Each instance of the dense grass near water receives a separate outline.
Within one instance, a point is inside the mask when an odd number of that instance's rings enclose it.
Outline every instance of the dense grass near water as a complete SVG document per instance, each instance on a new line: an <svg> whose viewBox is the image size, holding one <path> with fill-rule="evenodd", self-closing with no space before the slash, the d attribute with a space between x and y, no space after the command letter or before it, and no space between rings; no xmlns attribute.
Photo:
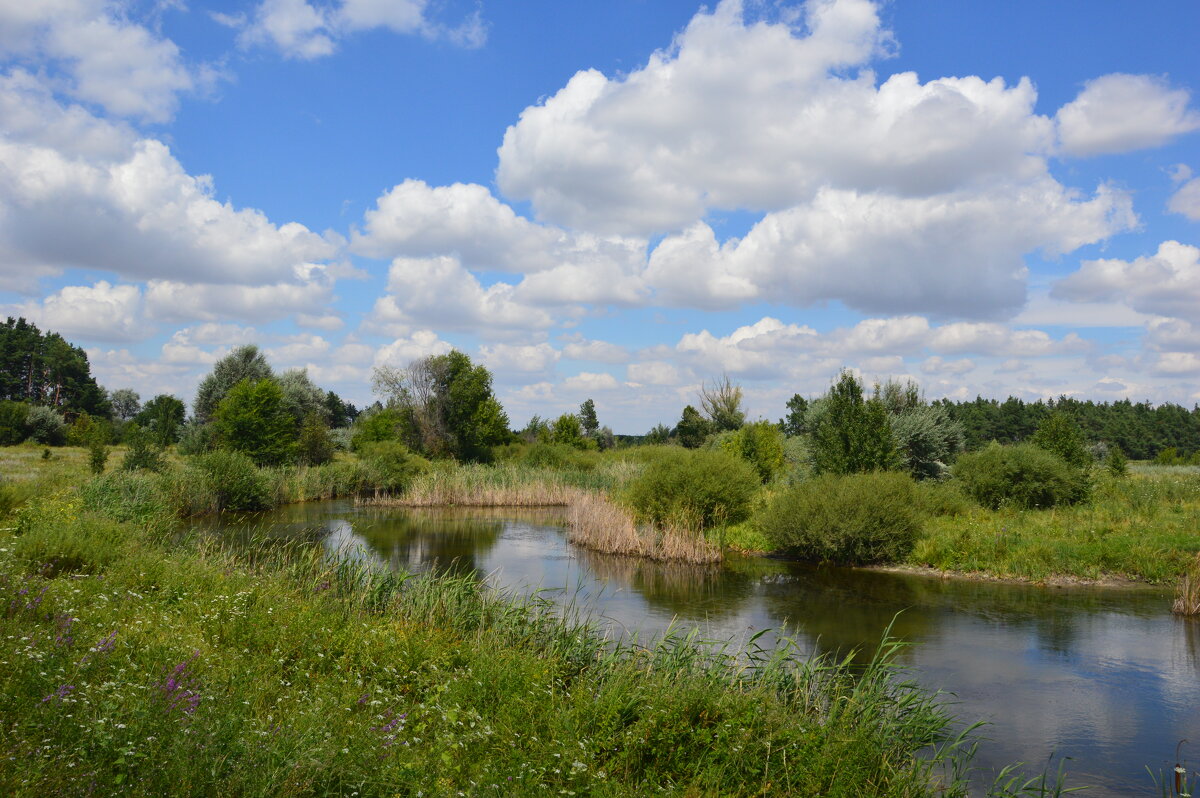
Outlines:
<svg viewBox="0 0 1200 798"><path fill-rule="evenodd" d="M864 674L825 659L797 659L792 651L717 650L677 635L648 648L611 645L586 624L536 597L523 599L490 591L468 579L445 576L411 578L328 561L315 549L298 546L234 552L201 542L167 544L147 506L116 521L103 506L89 509L85 491L44 496L28 503L0 538L0 608L6 633L0 641L0 793L16 795L525 795L558 794L599 795L928 795L939 782L949 794L961 794L966 742L945 740L949 719L931 696L906 682L887 649Z"/></svg>

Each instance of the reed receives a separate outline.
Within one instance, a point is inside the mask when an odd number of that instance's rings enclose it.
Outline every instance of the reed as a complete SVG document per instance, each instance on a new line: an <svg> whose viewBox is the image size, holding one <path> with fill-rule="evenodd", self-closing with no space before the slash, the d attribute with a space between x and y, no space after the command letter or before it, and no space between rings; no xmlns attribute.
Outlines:
<svg viewBox="0 0 1200 798"><path fill-rule="evenodd" d="M579 492L568 505L568 541L604 553L634 556L665 561L679 561L697 564L719 562L722 558L721 548L707 540L699 530L671 524L656 527L648 524L637 524L629 511L602 494Z"/></svg>
<svg viewBox="0 0 1200 798"><path fill-rule="evenodd" d="M1186 616L1200 616L1200 554L1196 558L1185 572L1177 588L1176 597L1171 608L1175 614Z"/></svg>

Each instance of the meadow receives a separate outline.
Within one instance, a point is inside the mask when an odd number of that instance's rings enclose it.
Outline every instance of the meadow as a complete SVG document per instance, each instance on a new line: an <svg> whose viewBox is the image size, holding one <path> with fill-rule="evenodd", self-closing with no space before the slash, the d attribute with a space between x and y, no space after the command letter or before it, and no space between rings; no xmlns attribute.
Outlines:
<svg viewBox="0 0 1200 798"><path fill-rule="evenodd" d="M536 595L521 599L453 575L409 576L329 560L307 544L260 543L234 550L211 538L184 535L165 518L208 504L169 503L185 476L178 462L159 475L111 474L91 479L81 454L61 449L44 461L37 450L3 452L9 506L0 533L0 723L0 791L13 795L542 795L965 794L974 737L955 733L940 698L914 686L893 662L899 643L888 641L865 670L824 658L798 658L793 650L730 649L675 635L647 646L615 644L583 618L557 611ZM333 476L283 471L268 479L280 501L314 485L340 487ZM1041 776L1027 781L1010 770L997 777L993 794L1054 794L1062 785Z"/></svg>

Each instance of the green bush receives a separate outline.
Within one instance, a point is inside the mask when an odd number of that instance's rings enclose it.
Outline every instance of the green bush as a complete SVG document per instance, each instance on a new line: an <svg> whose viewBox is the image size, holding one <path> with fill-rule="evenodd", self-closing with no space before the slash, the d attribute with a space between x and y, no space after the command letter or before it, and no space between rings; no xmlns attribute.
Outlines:
<svg viewBox="0 0 1200 798"><path fill-rule="evenodd" d="M270 508L270 484L266 474L260 471L248 455L238 452L226 450L218 450L194 458L191 467L202 473L215 499L217 511L229 510L250 511Z"/></svg>
<svg viewBox="0 0 1200 798"><path fill-rule="evenodd" d="M525 445L512 445L514 452L511 459L524 465L537 468L560 469L571 469L587 471L594 470L600 459L598 453L593 450L580 449L565 443L539 443Z"/></svg>
<svg viewBox="0 0 1200 798"><path fill-rule="evenodd" d="M7 446L19 444L25 440L28 434L27 419L29 412L29 405L16 401L2 400L0 404L0 446Z"/></svg>
<svg viewBox="0 0 1200 798"><path fill-rule="evenodd" d="M381 441L362 444L359 449L360 458L365 466L371 483L377 491L398 492L406 488L413 478L424 471L429 465L425 459L413 453L401 443L394 441Z"/></svg>
<svg viewBox="0 0 1200 798"><path fill-rule="evenodd" d="M40 405L34 405L29 407L28 413L25 420L28 437L38 443L53 446L59 446L65 443L66 436L63 416L50 408Z"/></svg>
<svg viewBox="0 0 1200 798"><path fill-rule="evenodd" d="M1079 502L1087 498L1089 491L1087 475L1051 452L1032 444L1004 446L994 442L980 451L961 455L952 469L952 475L963 492L985 507L996 509L1003 505L1027 509L1044 508Z"/></svg>
<svg viewBox="0 0 1200 798"><path fill-rule="evenodd" d="M214 427L210 424L204 424L197 421L192 421L183 426L179 440L176 447L178 453L187 456L199 455L214 450L216 447Z"/></svg>
<svg viewBox="0 0 1200 798"><path fill-rule="evenodd" d="M890 472L842 475L827 474L788 489L775 497L756 518L757 525L777 549L807 560L836 562L842 564L866 564L899 561L910 552L921 529L922 517L913 480L905 474Z"/></svg>
<svg viewBox="0 0 1200 798"><path fill-rule="evenodd" d="M154 472L161 472L165 466L162 450L153 441L150 432L141 428L135 423L130 423L126 429L125 440L128 447L120 466L121 470L127 471L144 470Z"/></svg>
<svg viewBox="0 0 1200 798"><path fill-rule="evenodd" d="M335 445L330 436L330 431L322 418L315 414L311 414L305 418L301 427L297 447L297 460L304 465L315 466L325 464L333 459Z"/></svg>
<svg viewBox="0 0 1200 798"><path fill-rule="evenodd" d="M285 406L281 389L274 379L249 380L245 379L232 387L217 406L214 415L218 435L223 447L246 454L259 466L281 465L294 460L298 435L297 425Z"/></svg>
<svg viewBox="0 0 1200 798"><path fill-rule="evenodd" d="M676 524L688 527L707 528L722 524L739 522L749 515L751 500L760 483L757 472L746 461L722 451L690 450L679 448L668 454L661 453L649 463L641 474L630 481L626 491L626 500L642 521L658 524Z"/></svg>
<svg viewBox="0 0 1200 798"><path fill-rule="evenodd" d="M762 482L768 482L785 467L784 436L776 425L767 421L759 421L743 426L722 440L720 445L722 449L748 462L757 472Z"/></svg>
<svg viewBox="0 0 1200 798"><path fill-rule="evenodd" d="M368 411L359 415L352 428L350 446L352 451L357 452L364 446L368 444L386 441L397 441L400 437L401 428L405 421L405 415L398 410L390 408L385 408L374 411Z"/></svg>

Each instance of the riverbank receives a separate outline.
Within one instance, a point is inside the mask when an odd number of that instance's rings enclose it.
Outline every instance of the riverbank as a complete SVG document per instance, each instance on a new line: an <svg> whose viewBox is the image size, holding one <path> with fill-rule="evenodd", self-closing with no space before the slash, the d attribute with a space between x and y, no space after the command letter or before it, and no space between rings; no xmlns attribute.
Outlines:
<svg viewBox="0 0 1200 798"><path fill-rule="evenodd" d="M969 746L946 738L950 720L933 696L907 683L888 646L864 675L831 661L758 651L713 653L688 639L671 638L650 648L613 647L581 619L563 617L546 602L490 592L466 577L409 577L327 561L316 547L264 544L235 551L198 539L177 543L157 531L157 515L128 505L122 520L60 483L52 494L33 497L0 527L0 605L8 632L0 642L0 711L5 751L0 760L0 791L13 795L212 795L423 794L749 795L766 793L927 796L941 779L963 775ZM952 779L948 794L964 794L965 786Z"/></svg>

